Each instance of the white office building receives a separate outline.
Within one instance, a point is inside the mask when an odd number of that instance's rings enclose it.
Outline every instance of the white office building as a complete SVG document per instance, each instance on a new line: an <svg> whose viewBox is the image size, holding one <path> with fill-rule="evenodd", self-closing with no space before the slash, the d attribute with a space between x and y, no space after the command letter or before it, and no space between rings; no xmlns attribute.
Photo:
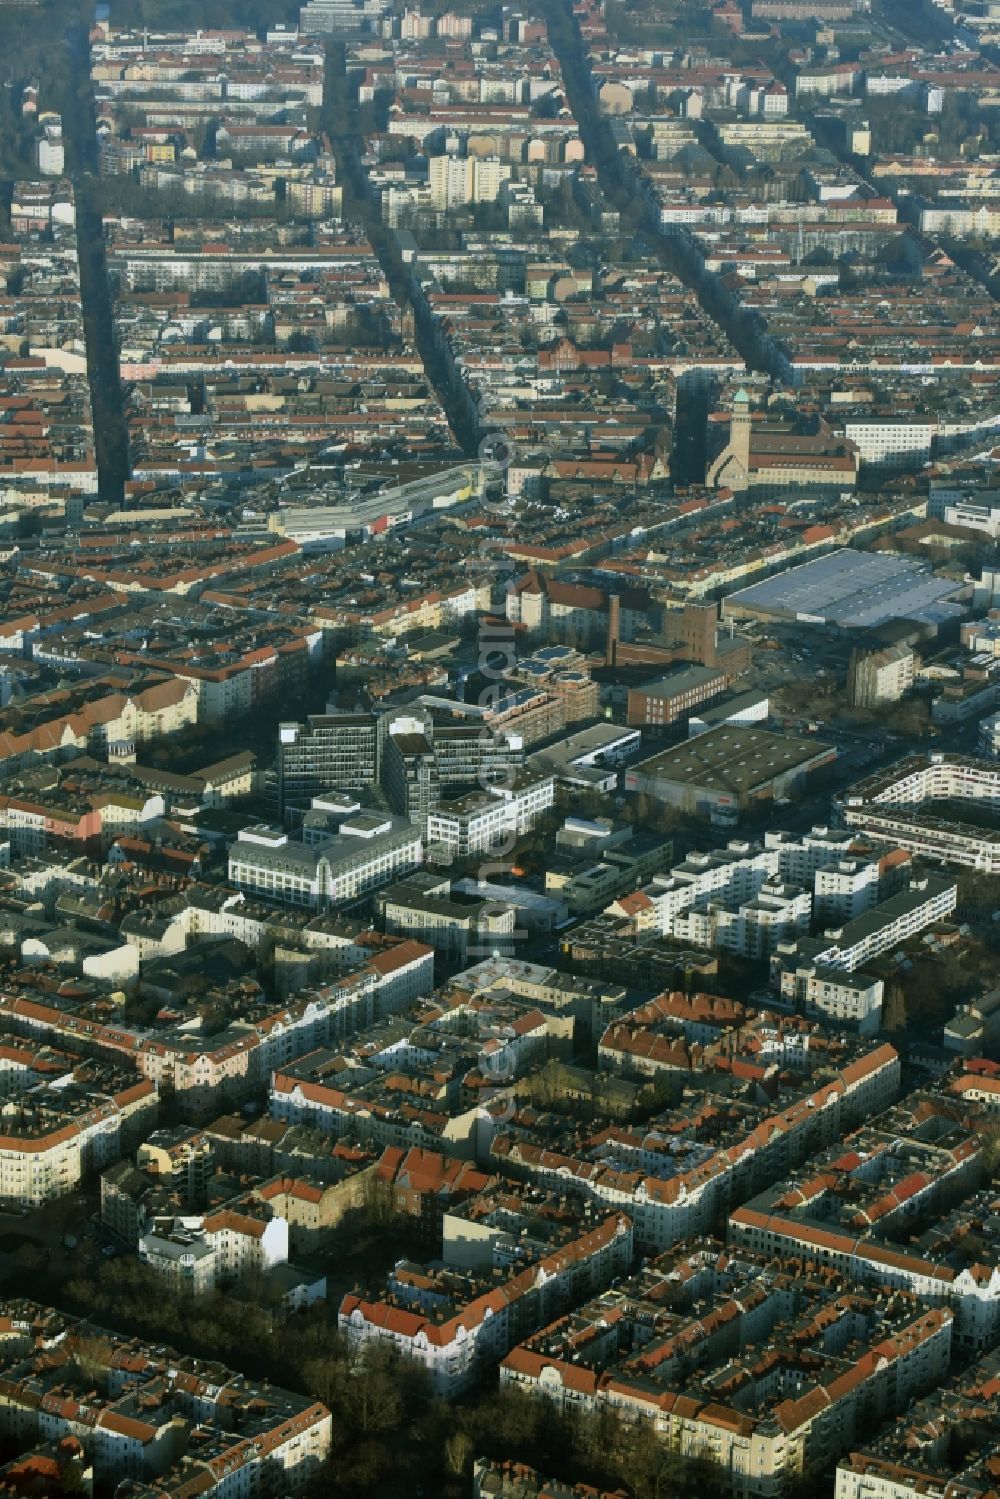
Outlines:
<svg viewBox="0 0 1000 1499"><path fill-rule="evenodd" d="M482 793L473 793L450 802L445 802L427 814L427 844L429 850L438 849L461 857L474 854L494 852L527 833L542 814L554 804L554 776L526 774L511 785L492 785Z"/></svg>
<svg viewBox="0 0 1000 1499"><path fill-rule="evenodd" d="M420 866L424 854L420 830L407 820L380 813L362 812L342 821L338 835L312 845L292 840L284 830L267 826L257 826L242 830L237 841L229 846L228 881L237 888L268 899L321 911L350 902Z"/></svg>

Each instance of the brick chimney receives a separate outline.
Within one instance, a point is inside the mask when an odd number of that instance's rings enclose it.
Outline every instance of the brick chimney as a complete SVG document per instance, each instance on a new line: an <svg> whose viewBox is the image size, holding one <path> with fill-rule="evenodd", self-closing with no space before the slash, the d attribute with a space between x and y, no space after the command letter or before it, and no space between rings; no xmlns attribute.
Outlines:
<svg viewBox="0 0 1000 1499"><path fill-rule="evenodd" d="M616 664L617 648L620 639L621 624L620 617L620 595L613 594L608 596L608 614L606 652L606 664L613 669Z"/></svg>

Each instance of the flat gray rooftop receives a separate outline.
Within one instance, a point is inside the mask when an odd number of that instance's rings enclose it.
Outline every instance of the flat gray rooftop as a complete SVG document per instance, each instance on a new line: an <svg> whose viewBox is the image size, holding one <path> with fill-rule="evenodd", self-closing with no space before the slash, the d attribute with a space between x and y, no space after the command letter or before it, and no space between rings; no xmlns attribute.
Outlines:
<svg viewBox="0 0 1000 1499"><path fill-rule="evenodd" d="M768 701L768 694L757 690L748 690L740 693L728 694L713 704L698 709L695 716L701 721L711 725L724 724L733 715L753 708Z"/></svg>
<svg viewBox="0 0 1000 1499"><path fill-rule="evenodd" d="M957 589L956 582L936 577L910 558L845 548L826 556L804 563L734 593L728 601L731 605L812 623L828 623L855 629L875 627L898 617L932 624L963 615L963 607L950 601Z"/></svg>
<svg viewBox="0 0 1000 1499"><path fill-rule="evenodd" d="M717 727L639 763L632 768L636 774L649 778L743 794L777 777L821 759L832 747L816 739L773 733L757 728L731 725Z"/></svg>

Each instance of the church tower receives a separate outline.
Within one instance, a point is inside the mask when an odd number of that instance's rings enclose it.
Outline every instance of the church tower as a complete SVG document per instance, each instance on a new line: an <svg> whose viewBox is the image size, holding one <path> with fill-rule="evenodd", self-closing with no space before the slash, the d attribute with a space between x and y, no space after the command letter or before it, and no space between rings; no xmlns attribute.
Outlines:
<svg viewBox="0 0 1000 1499"><path fill-rule="evenodd" d="M742 389L735 396L730 427L730 439L729 446L731 454L738 460L745 474L749 477L750 467L751 437L752 422L749 396L746 390Z"/></svg>
<svg viewBox="0 0 1000 1499"><path fill-rule="evenodd" d="M715 488L726 487L738 492L746 491L749 487L752 421L749 394L741 388L734 398L730 427L729 442L710 467L707 476L708 485Z"/></svg>

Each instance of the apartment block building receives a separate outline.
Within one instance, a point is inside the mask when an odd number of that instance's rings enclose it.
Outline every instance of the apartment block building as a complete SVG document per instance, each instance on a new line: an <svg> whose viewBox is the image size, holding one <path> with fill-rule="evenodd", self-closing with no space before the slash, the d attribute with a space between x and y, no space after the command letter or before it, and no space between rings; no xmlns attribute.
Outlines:
<svg viewBox="0 0 1000 1499"><path fill-rule="evenodd" d="M848 686L849 702L860 707L873 707L883 703L898 701L913 684L915 679L916 659L914 651L908 645L894 645L875 652L858 648L852 651L849 665Z"/></svg>
<svg viewBox="0 0 1000 1499"><path fill-rule="evenodd" d="M107 1165L132 1148L157 1119L158 1099L155 1087L145 1079L127 1082L122 1078L105 1090L97 1079L87 1083L84 1075L79 1082L66 1077L57 1088L42 1084L23 1091L5 1106L0 1145L0 1202L20 1208L35 1208L78 1189L89 1172Z"/></svg>
<svg viewBox="0 0 1000 1499"><path fill-rule="evenodd" d="M636 1242L641 1248L657 1252L685 1237L712 1231L723 1205L739 1193L746 1194L750 1181L779 1179L816 1149L839 1138L840 1131L889 1105L898 1093L900 1070L899 1056L889 1044L872 1048L840 1069L836 1081L823 1085L750 1129L727 1147L695 1151L696 1163L669 1176L646 1175L639 1162L596 1170L586 1156L563 1154L518 1132L497 1132L491 1141L489 1162L496 1169L548 1186L572 1186L599 1201L629 1213L635 1227Z"/></svg>
<svg viewBox="0 0 1000 1499"><path fill-rule="evenodd" d="M956 1095L917 1094L906 1098L859 1131L846 1152L836 1143L815 1159L729 1213L726 1238L731 1246L755 1252L821 1258L824 1264L860 1284L900 1287L928 1304L954 1311L956 1344L967 1352L980 1353L993 1345L1000 1325L1000 1270L992 1263L960 1249L981 1197L965 1200L981 1178L981 1144L971 1126L972 1113L956 1112Z"/></svg>
<svg viewBox="0 0 1000 1499"><path fill-rule="evenodd" d="M828 919L844 920L868 909L879 898L880 864L870 857L849 857L854 835L840 830L816 827L800 838L782 832L766 833L762 845L734 838L725 848L707 852L692 851L684 861L607 906L608 915L628 917L636 931L650 931L705 946L734 944L734 950L759 943L748 934L757 926L762 935L770 924L780 929L779 907L785 908L791 928L802 930L813 911ZM760 899L766 886L771 888L773 921ZM790 894L790 886L806 894ZM773 891L781 890L775 905Z"/></svg>
<svg viewBox="0 0 1000 1499"><path fill-rule="evenodd" d="M702 948L720 948L750 959L768 956L779 943L808 930L812 911L812 895L807 889L778 880L766 880L751 900L731 905L711 900L701 908L692 907L677 915L672 934L675 939Z"/></svg>
<svg viewBox="0 0 1000 1499"><path fill-rule="evenodd" d="M339 1326L350 1347L359 1352L374 1344L387 1345L425 1368L437 1396L452 1399L501 1362L519 1337L541 1325L587 1293L587 1287L602 1288L630 1265L633 1251L632 1227L627 1217L610 1211L606 1216L595 1214L566 1242L521 1269L515 1264L491 1286L470 1280L468 1300L459 1293L434 1314L429 1303L425 1310L416 1297L407 1305L405 1285L397 1285L395 1298L373 1301L352 1293L340 1305Z"/></svg>
<svg viewBox="0 0 1000 1499"><path fill-rule="evenodd" d="M956 907L958 895L956 882L946 877L926 875L909 881L909 886L879 905L825 934L830 945L816 956L819 964L852 973L875 958L905 942L937 921L945 919Z"/></svg>
<svg viewBox="0 0 1000 1499"><path fill-rule="evenodd" d="M909 1407L904 1419L888 1424L838 1461L834 1499L914 1499L925 1494L930 1499L943 1499L955 1492L988 1492L993 1484L997 1463L996 1451L1000 1417L997 1394L997 1353L990 1352L945 1380L941 1387Z"/></svg>
<svg viewBox="0 0 1000 1499"><path fill-rule="evenodd" d="M705 1456L727 1479L734 1496L776 1499L791 1481L818 1473L852 1441L870 1409L895 1414L946 1374L951 1350L952 1312L924 1309L915 1296L893 1305L889 1297L852 1293L845 1276L835 1285L841 1296L834 1306L830 1288L789 1260L767 1272L763 1258L738 1252L731 1267L712 1244L687 1255L684 1248L655 1260L620 1288L521 1342L501 1363L501 1383L522 1390L564 1412L605 1413L643 1424L680 1457ZM648 1334L639 1356L631 1359L618 1330L634 1316L643 1318ZM838 1345L845 1345L848 1324L861 1344L843 1358L830 1358L820 1328L839 1325ZM713 1374L722 1370L741 1381L738 1400L715 1392ZM651 1311L665 1293L669 1296L674 1325L659 1328ZM786 1385L773 1377L776 1366L796 1373ZM761 1361L754 1345L766 1339L771 1358ZM691 1305L695 1291L702 1297L700 1313Z"/></svg>
<svg viewBox="0 0 1000 1499"><path fill-rule="evenodd" d="M124 1483L181 1491L195 1484L199 1492L220 1499L235 1499L277 1483L282 1493L299 1494L314 1482L331 1449L331 1414L324 1405L266 1382L258 1383L220 1365L154 1347L22 1298L4 1301L0 1359L7 1391L0 1416L0 1431L22 1442L75 1437L91 1458L95 1480L110 1491ZM86 1373L79 1373L87 1348Z"/></svg>
<svg viewBox="0 0 1000 1499"><path fill-rule="evenodd" d="M512 166L498 157L440 155L429 157L428 174L431 204L434 209L445 211L473 203L494 203L499 196L503 185L512 176Z"/></svg>
<svg viewBox="0 0 1000 1499"><path fill-rule="evenodd" d="M377 911L386 932L413 937L432 946L447 961L465 962L472 958L510 952L512 948L517 914L513 906L453 891L451 880L428 874L415 874L380 891L377 897Z"/></svg>
<svg viewBox="0 0 1000 1499"><path fill-rule="evenodd" d="M860 970L851 972L826 966L816 955L823 945L822 939L813 939L812 943L802 940L789 944L788 952L780 942L772 959L771 982L783 1000L794 1004L806 1015L857 1028L861 1035L874 1035L880 1027L885 987L882 979Z"/></svg>

